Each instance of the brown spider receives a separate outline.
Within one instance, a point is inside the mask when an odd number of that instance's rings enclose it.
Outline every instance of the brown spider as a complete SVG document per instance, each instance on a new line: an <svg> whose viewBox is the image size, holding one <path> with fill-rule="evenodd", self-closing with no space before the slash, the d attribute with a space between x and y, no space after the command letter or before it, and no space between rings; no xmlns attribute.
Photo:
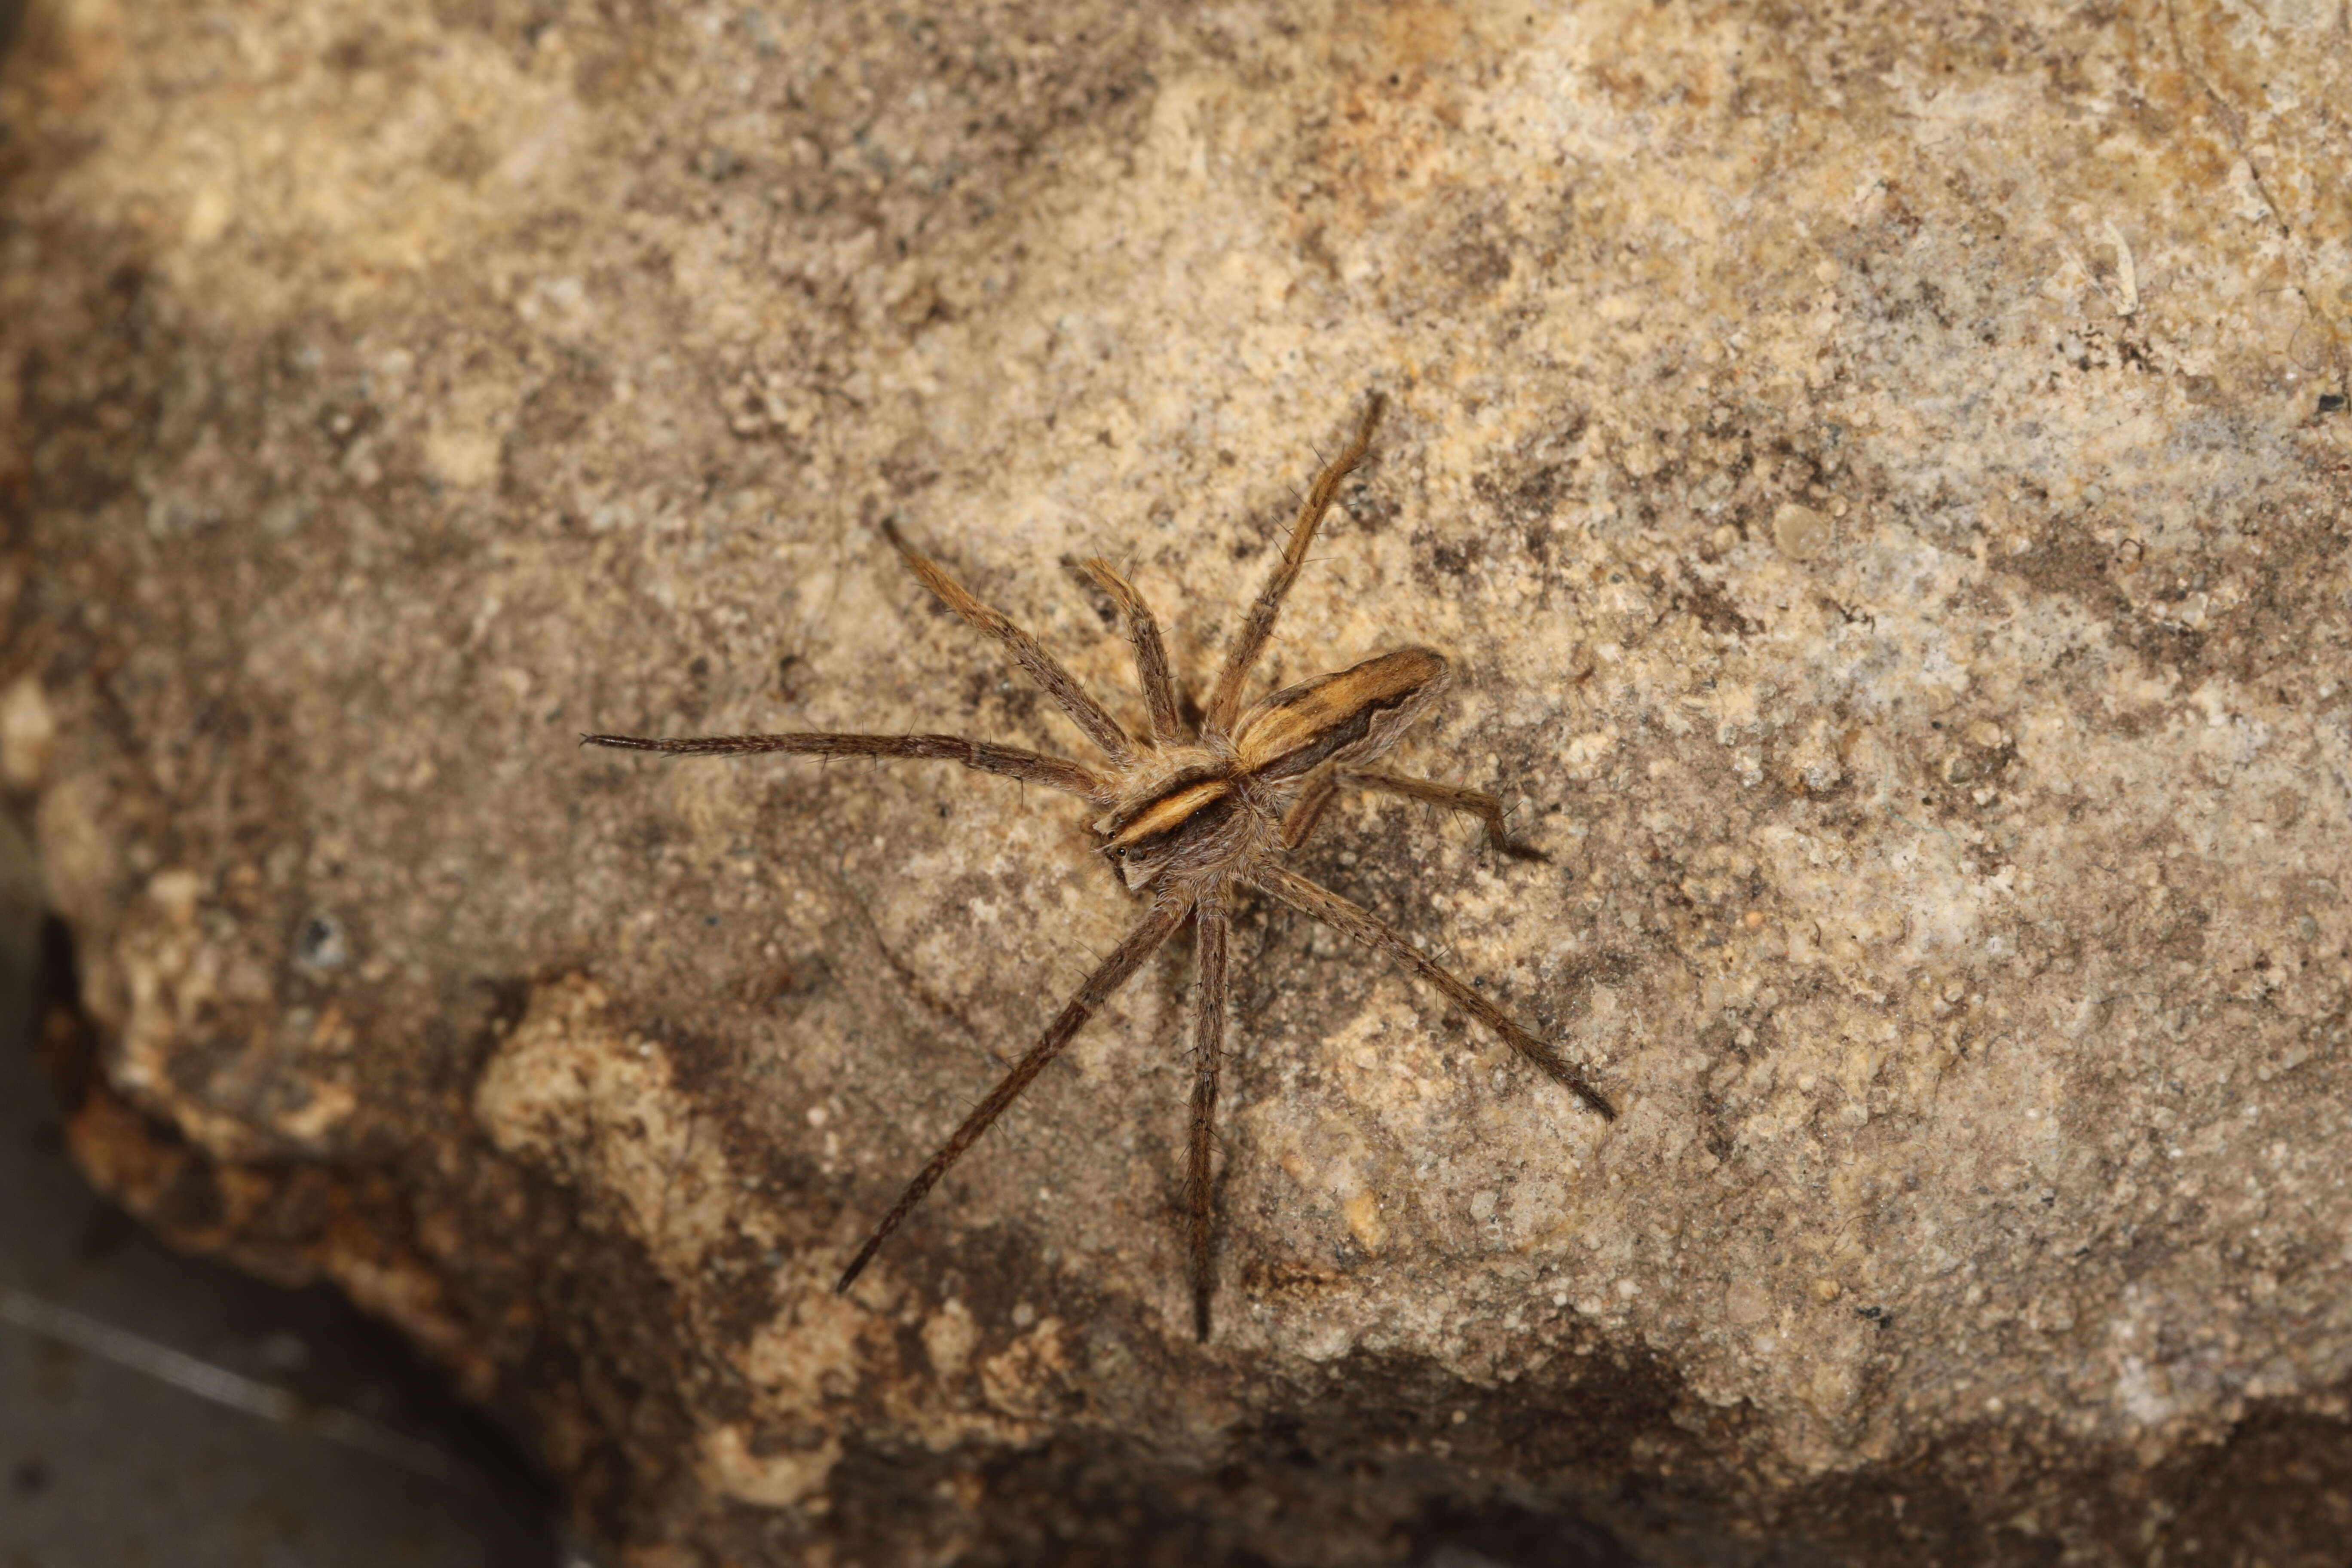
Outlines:
<svg viewBox="0 0 2352 1568"><path fill-rule="evenodd" d="M1129 889L1149 892L1149 910L1019 1060L936 1152L847 1265L835 1289L845 1293L913 1208L1060 1052L1084 1024L1189 917L1194 923L1197 978L1186 1201L1196 1335L1207 1340L1213 1288L1211 1149L1227 1005L1227 935L1235 893L1248 889L1321 921L1418 973L1605 1119L1615 1115L1608 1101L1577 1068L1372 913L1286 868L1283 857L1305 843L1339 787L1381 790L1481 817L1491 847L1521 858L1544 857L1508 839L1498 801L1485 793L1370 769L1442 691L1447 662L1433 649L1408 647L1271 694L1243 712L1239 697L1339 487L1364 457L1385 404L1375 395L1348 447L1324 468L1299 509L1285 552L1255 602L1193 728L1185 721L1157 623L1135 588L1099 558L1083 565L1117 605L1134 650L1151 730L1148 741L1132 738L1032 636L979 601L886 523L886 533L919 579L949 608L996 641L1109 759L1110 774L1063 758L951 736L802 733L660 739L591 734L583 743L682 754L786 753L942 759L1078 795L1103 813L1092 825Z"/></svg>

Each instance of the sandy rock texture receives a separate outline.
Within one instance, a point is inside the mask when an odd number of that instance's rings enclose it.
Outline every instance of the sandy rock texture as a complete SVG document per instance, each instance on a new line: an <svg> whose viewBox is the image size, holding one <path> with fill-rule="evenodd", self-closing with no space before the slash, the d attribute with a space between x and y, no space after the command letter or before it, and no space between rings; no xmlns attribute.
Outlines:
<svg viewBox="0 0 2352 1568"><path fill-rule="evenodd" d="M94 1082L76 1137L96 1177L177 1238L351 1289L519 1421L631 1563L1437 1561L2332 1563L2352 1517L2352 1194L2345 1188L2352 826L2352 22L2315 0L1949 5L911 4L34 0L0 95L0 776L76 941ZM1186 1091L1182 944L1122 994L844 1299L831 1279L910 1173L1135 917L1071 800L944 765L687 761L580 752L581 731L943 730L1079 755L1084 739L903 573L879 531L891 518L1135 716L1126 654L1076 561L1108 554L1156 601L1196 690L1270 561L1292 498L1375 388L1394 408L1295 597L1267 675L1290 681L1411 640L1446 650L1459 679L1401 765L1504 794L1549 865L1493 859L1467 826L1373 799L1344 805L1301 865L1432 944L1591 1068L1624 1113L1606 1126L1413 984L1294 916L1253 910L1240 924L1216 1337L1192 1342L1177 1216Z"/></svg>

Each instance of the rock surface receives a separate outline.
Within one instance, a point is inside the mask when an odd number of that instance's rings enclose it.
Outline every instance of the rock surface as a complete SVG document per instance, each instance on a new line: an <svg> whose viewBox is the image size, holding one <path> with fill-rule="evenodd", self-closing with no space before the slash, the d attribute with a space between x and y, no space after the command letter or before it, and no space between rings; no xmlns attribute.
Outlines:
<svg viewBox="0 0 2352 1568"><path fill-rule="evenodd" d="M2334 1562L2352 1468L2352 1200L2343 1179L2352 977L2352 47L2340 9L2308 4L1769 10L1730 5L728 5L444 0L431 7L35 0L0 90L0 492L7 521L0 767L77 942L97 1085L76 1131L93 1174L178 1239L342 1283L523 1425L630 1562L1405 1561L1454 1542L1500 1559L1687 1562ZM911 1171L1133 917L1070 802L961 770L584 755L580 731L946 730L1076 754L1083 741L899 570L877 527L890 517L1133 713L1125 655L1076 560L1111 555L1156 603L1196 689L1265 569L1291 497L1373 387L1395 408L1287 613L1268 675L1294 680L1408 640L1447 650L1458 684L1402 765L1505 794L1549 865L1490 860L1462 826L1368 800L1340 809L1303 867L1392 917L1588 1063L1624 1113L1603 1126L1413 984L1295 917L1255 910L1235 939L1239 1067L1223 1131L1221 1323L1191 1342L1180 1245L1183 955L1146 972L842 1299L831 1278Z"/></svg>

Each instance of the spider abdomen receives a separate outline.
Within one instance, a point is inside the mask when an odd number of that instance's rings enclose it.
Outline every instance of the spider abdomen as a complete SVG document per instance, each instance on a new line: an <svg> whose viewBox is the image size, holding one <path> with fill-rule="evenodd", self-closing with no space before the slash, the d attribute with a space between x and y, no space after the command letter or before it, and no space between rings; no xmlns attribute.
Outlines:
<svg viewBox="0 0 2352 1568"><path fill-rule="evenodd" d="M1237 724L1234 742L1241 771L1268 784L1297 781L1320 765L1362 764L1390 749L1444 686L1449 672L1445 659L1433 650L1419 647L1399 649L1272 694L1251 708Z"/></svg>

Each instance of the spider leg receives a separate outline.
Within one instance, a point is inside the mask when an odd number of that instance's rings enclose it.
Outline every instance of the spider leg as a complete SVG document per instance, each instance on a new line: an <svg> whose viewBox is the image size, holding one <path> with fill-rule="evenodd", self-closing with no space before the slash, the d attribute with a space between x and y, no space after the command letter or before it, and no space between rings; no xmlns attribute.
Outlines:
<svg viewBox="0 0 2352 1568"><path fill-rule="evenodd" d="M1528 1062L1579 1096L1591 1110L1612 1121L1616 1111L1594 1086L1550 1046L1529 1034L1474 989L1370 911L1306 878L1277 865L1263 864L1250 871L1249 881L1255 888L1297 910L1321 921L1420 975L1486 1025Z"/></svg>
<svg viewBox="0 0 2352 1568"><path fill-rule="evenodd" d="M1363 458L1386 405L1384 395L1372 395L1354 437L1344 449L1322 469L1295 517L1286 550L1252 607L1241 633L1215 682L1203 712L1202 731L1212 742L1227 738L1238 711L1243 685L1268 640L1285 598L1298 575L1318 527L1336 498L1341 483Z"/></svg>
<svg viewBox="0 0 2352 1568"><path fill-rule="evenodd" d="M1211 1166L1213 1130L1228 994L1226 960L1229 915L1221 887L1204 895L1195 906L1197 986L1194 1022L1194 1058L1185 1200L1188 1215L1196 1338L1204 1343L1209 1337L1211 1303L1214 1291L1213 1256L1213 1190Z"/></svg>
<svg viewBox="0 0 2352 1568"><path fill-rule="evenodd" d="M824 756L901 757L955 761L970 768L1041 784L1102 803L1113 797L1110 785L1080 763L1041 753L942 734L891 736L840 733L780 733L665 739L599 734L583 736L581 743L682 755L734 755L775 752Z"/></svg>
<svg viewBox="0 0 2352 1568"><path fill-rule="evenodd" d="M1010 657L1115 763L1125 765L1134 761L1131 742L1118 723L1087 693L1073 676L1032 635L973 596L936 563L916 552L891 521L885 521L882 531L919 579L947 606L977 629L997 641Z"/></svg>
<svg viewBox="0 0 2352 1568"><path fill-rule="evenodd" d="M1101 558L1089 558L1080 564L1115 601L1135 652L1139 683L1147 704L1154 743L1160 746L1181 743L1190 738L1181 717L1176 688L1156 619L1138 591Z"/></svg>
<svg viewBox="0 0 2352 1568"><path fill-rule="evenodd" d="M1339 770L1327 770L1314 775L1292 804L1281 825L1282 845L1285 849L1296 849L1307 842L1316 829L1336 794L1341 781Z"/></svg>
<svg viewBox="0 0 2352 1568"><path fill-rule="evenodd" d="M1486 792L1372 770L1339 769L1319 789L1312 784L1298 797L1284 825L1285 847L1297 848L1312 834L1335 789L1345 784L1395 795L1479 817L1485 825L1489 847L1511 858L1548 862L1551 858L1545 851L1510 839L1499 800Z"/></svg>
<svg viewBox="0 0 2352 1568"><path fill-rule="evenodd" d="M1025 1089L1064 1047L1092 1014L1129 978L1190 913L1189 900L1174 900L1157 904L1092 973L1040 1038L967 1117L916 1177L847 1266L836 1286L836 1293L845 1293L881 1247L917 1205L971 1145Z"/></svg>

